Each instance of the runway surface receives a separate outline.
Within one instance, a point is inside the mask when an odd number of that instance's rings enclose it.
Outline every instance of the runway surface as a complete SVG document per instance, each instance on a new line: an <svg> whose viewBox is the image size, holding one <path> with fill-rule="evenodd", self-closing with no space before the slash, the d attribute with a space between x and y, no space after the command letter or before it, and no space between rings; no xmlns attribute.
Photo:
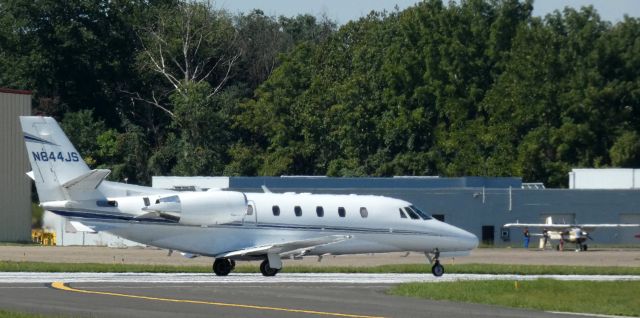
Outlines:
<svg viewBox="0 0 640 318"><path fill-rule="evenodd" d="M281 284L292 283L334 283L357 284L396 284L410 282L441 282L471 280L532 280L543 278L562 280L589 281L603 281L640 280L640 275L501 275L479 274L446 274L441 277L436 277L430 274L364 274L318 273L281 273L274 277L265 277L260 274L254 273L245 274L241 273L233 273L229 276L219 277L212 274L190 273L51 273L29 272L0 272L0 283L50 283L56 281L62 281L68 283L94 282L145 283L213 283L218 284L253 283L258 284L277 283Z"/></svg>
<svg viewBox="0 0 640 318"><path fill-rule="evenodd" d="M532 279L551 276L487 275L472 275L452 274L439 278L424 274L292 274L282 273L275 277L264 277L259 274L234 274L224 277L202 274L94 273L0 273L0 309L75 316L108 317L267 317L443 317L459 318L480 317L570 317L563 314L441 301L434 301L387 295L386 290L397 283L415 281L438 282L476 279ZM552 276L556 278L576 280L640 280L640 276Z"/></svg>

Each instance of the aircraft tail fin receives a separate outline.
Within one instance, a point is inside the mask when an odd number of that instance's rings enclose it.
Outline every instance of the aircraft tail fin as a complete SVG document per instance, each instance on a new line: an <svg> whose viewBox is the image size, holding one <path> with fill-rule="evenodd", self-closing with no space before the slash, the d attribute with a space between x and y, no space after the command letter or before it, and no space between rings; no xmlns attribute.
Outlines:
<svg viewBox="0 0 640 318"><path fill-rule="evenodd" d="M96 189L108 174L110 170L90 170L78 152L55 120L51 117L31 116L21 116L20 120L23 131L26 147L32 170L28 175L34 180L38 194L40 202L86 199L93 198L98 193Z"/></svg>

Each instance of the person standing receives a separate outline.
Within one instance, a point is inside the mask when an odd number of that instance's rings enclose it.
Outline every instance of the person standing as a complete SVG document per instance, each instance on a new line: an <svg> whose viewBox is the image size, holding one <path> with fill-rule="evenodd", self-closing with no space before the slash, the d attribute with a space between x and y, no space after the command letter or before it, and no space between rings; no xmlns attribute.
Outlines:
<svg viewBox="0 0 640 318"><path fill-rule="evenodd" d="M528 249L530 241L530 235L529 231L527 227L525 227L523 231L524 239L524 248L527 249Z"/></svg>
<svg viewBox="0 0 640 318"><path fill-rule="evenodd" d="M546 249L547 243L548 245L549 238L549 234L547 228L543 229L543 234L544 242L542 248L543 250Z"/></svg>

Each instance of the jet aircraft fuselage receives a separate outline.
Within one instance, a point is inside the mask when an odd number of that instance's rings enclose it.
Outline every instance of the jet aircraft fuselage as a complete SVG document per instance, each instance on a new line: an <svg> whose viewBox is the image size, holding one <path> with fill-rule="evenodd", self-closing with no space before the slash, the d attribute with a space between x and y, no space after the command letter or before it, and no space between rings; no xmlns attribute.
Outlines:
<svg viewBox="0 0 640 318"><path fill-rule="evenodd" d="M468 254L478 243L477 237L468 232L435 219L407 201L381 196L296 193L247 193L235 191L217 190L194 192L180 192L105 181L110 171L105 169L90 170L52 117L20 117L32 170L29 174L34 180L42 206L47 210L70 219L72 224L94 231L104 231L145 244L182 252L190 256L207 256L215 258L213 269L217 275L228 275L235 265L235 260L262 259L261 271L266 276L274 276L282 266L281 258L331 254L381 253L403 251L423 252L433 264L432 270L435 275L442 275L443 269L438 260L439 256Z"/></svg>

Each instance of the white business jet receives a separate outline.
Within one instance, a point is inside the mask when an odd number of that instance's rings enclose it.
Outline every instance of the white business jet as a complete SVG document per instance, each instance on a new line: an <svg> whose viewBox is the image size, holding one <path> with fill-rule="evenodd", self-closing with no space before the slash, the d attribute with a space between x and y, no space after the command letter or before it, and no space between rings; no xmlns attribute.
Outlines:
<svg viewBox="0 0 640 318"><path fill-rule="evenodd" d="M532 235L547 237L550 241L556 241L567 242L576 244L576 251L587 251L588 246L585 242L590 239L589 232L591 232L598 228L611 228L634 227L640 227L640 224L565 224L553 223L553 218L550 216L545 219L545 223L508 223L503 226L506 228L512 228L510 227L523 228L527 227L543 229L543 233L533 234ZM561 249L560 244L556 246L559 251Z"/></svg>
<svg viewBox="0 0 640 318"><path fill-rule="evenodd" d="M435 219L406 201L382 196L278 193L247 193L232 191L180 192L106 181L110 170L89 168L53 118L30 116L20 118L32 171L27 173L35 182L41 206L47 210L67 218L78 229L107 232L144 244L181 252L187 256L206 256L215 258L212 270L219 276L228 275L234 268L236 260L263 260L260 269L264 276L275 276L282 267L282 258L297 258L307 255L329 255L413 251L425 253L435 276L440 276L445 272L438 257L465 255L477 246L479 240L473 234Z"/></svg>

